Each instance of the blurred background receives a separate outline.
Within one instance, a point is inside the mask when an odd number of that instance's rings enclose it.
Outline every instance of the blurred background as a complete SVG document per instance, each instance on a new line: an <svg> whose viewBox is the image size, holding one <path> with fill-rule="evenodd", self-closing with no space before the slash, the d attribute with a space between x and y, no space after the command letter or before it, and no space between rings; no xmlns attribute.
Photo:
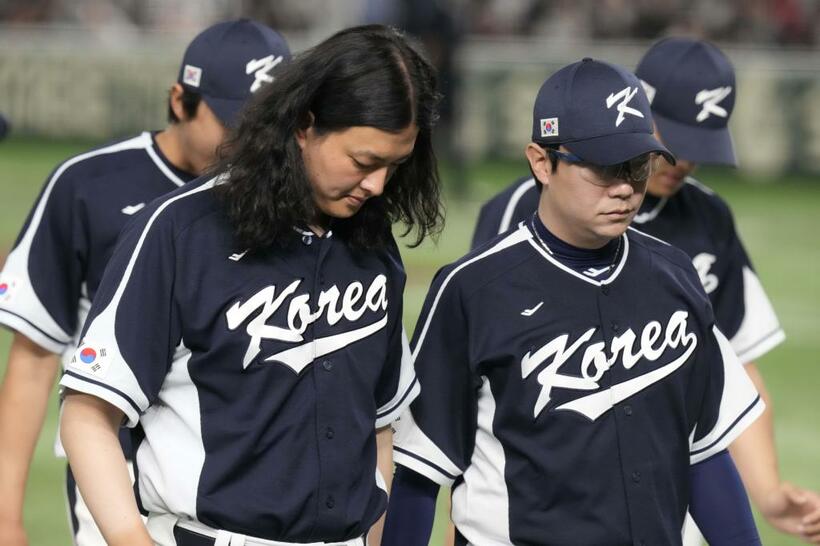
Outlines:
<svg viewBox="0 0 820 546"><path fill-rule="evenodd" d="M447 201L447 227L438 242L403 251L408 273L405 324L411 331L432 275L441 266L466 252L480 203L515 178L527 173L522 151L530 132L532 101L541 82L558 67L588 55L633 68L652 41L667 35L694 35L714 40L736 64L738 95L731 125L740 162L738 170L705 170L695 174L724 197L733 209L742 237L785 328L788 340L758 362L774 400L778 449L784 478L820 491L820 396L820 283L817 273L820 268L820 110L820 0L63 0L0 0L0 112L10 121L9 137L0 144L0 264L10 249L35 198L51 170L63 159L107 140L165 126L166 92L175 80L183 50L194 34L216 21L243 16L258 19L281 31L297 53L344 27L369 22L392 23L417 37L440 70L444 99L437 144ZM26 524L33 545L69 544L61 484L64 462L55 459L50 451L57 420L56 403L43 435L32 470L26 508ZM758 520L765 545L799 544L774 532ZM4 368L10 334L0 330L0 369ZM438 524L432 544L441 544L442 525Z"/></svg>

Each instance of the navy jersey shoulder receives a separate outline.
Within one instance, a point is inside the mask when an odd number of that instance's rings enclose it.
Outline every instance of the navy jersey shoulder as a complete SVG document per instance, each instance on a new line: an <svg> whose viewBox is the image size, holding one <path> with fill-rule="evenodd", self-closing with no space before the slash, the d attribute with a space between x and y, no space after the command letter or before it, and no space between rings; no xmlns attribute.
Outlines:
<svg viewBox="0 0 820 546"><path fill-rule="evenodd" d="M734 217L728 204L722 197L694 178L688 177L675 198L684 207L689 209L695 214L699 215L701 220L718 239L733 235L735 231Z"/></svg>
<svg viewBox="0 0 820 546"><path fill-rule="evenodd" d="M434 280L452 278L453 285L465 298L496 280L514 274L514 270L523 262L534 258L533 253L524 245L518 244L524 241L526 230L517 230L494 235L471 249L468 253L458 260L441 268L437 273Z"/></svg>
<svg viewBox="0 0 820 546"><path fill-rule="evenodd" d="M59 354L74 341L112 252L118 234L127 221L153 199L181 185L192 177L174 168L162 155L149 132L104 145L66 160L51 173L26 220L2 272L2 282L11 288L0 299L0 322L22 333L46 349Z"/></svg>

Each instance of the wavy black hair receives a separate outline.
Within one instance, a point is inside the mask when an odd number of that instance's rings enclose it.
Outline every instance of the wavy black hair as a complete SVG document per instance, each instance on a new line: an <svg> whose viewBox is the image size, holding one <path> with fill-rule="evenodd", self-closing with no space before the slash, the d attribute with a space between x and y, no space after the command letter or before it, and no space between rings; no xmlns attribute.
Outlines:
<svg viewBox="0 0 820 546"><path fill-rule="evenodd" d="M410 246L417 246L429 235L438 235L443 225L439 175L430 135L438 116L435 68L396 29L377 25L368 25L343 30L298 57L277 74L275 81L260 90L242 114L239 124L222 149L222 159L215 171L229 173L228 181L218 187L239 246L253 250L288 241L293 234L293 226L304 226L319 215L313 199L295 132L311 127L320 135L362 125L397 134L415 122L418 132L412 156L396 169L380 196L368 199L359 211L350 218L332 220L334 236L344 237L353 247L368 249L384 247L391 239L391 225L400 221L406 226L403 237L415 230L416 236Z"/></svg>

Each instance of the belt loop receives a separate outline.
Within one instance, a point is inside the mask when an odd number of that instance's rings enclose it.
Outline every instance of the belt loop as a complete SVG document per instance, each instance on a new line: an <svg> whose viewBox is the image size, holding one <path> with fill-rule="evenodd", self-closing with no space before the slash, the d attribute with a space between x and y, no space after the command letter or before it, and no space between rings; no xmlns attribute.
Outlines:
<svg viewBox="0 0 820 546"><path fill-rule="evenodd" d="M232 533L222 530L217 530L215 539L214 546L231 546L232 540Z"/></svg>
<svg viewBox="0 0 820 546"><path fill-rule="evenodd" d="M246 536L238 534L232 534L230 541L229 546L245 546L246 540Z"/></svg>

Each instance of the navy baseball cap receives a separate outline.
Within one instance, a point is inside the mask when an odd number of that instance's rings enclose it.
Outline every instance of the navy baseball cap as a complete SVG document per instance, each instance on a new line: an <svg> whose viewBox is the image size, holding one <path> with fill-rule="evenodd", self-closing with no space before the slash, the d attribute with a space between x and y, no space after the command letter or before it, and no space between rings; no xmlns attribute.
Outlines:
<svg viewBox="0 0 820 546"><path fill-rule="evenodd" d="M717 47L705 41L688 38L668 38L655 43L644 56L636 69L636 75L642 80L658 130L664 143L679 157L696 163L736 165L733 142L727 125L734 106L736 85L734 70L730 61Z"/></svg>
<svg viewBox="0 0 820 546"><path fill-rule="evenodd" d="M650 152L660 153L672 163L676 160L668 149L655 138L650 107L640 82L636 76L620 66L588 58L561 69L548 78L539 90L534 107L532 141L542 145L561 144L574 154L587 162L603 166L618 164Z"/></svg>
<svg viewBox="0 0 820 546"><path fill-rule="evenodd" d="M285 40L279 33L264 25L246 18L213 25L196 36L186 49L179 73L178 82L188 90L199 93L220 120L227 126L233 126L239 111L245 102L262 84L272 82L276 67L291 60L291 53Z"/></svg>

